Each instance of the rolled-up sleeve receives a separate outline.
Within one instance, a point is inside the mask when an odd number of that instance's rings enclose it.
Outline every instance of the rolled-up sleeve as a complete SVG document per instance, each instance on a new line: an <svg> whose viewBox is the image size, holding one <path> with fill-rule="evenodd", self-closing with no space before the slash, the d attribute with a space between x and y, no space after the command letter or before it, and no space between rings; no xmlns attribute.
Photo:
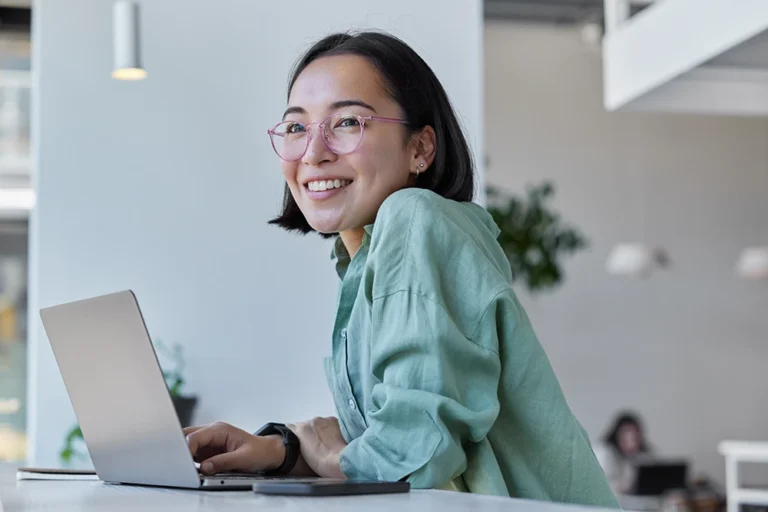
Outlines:
<svg viewBox="0 0 768 512"><path fill-rule="evenodd" d="M466 443L481 441L491 429L499 412L498 389L501 367L497 351L471 340L460 330L442 304L433 298L410 291L399 291L374 300L372 306L371 370L376 380L372 393L372 407L364 413L368 427L361 436L351 441L340 455L341 471L351 479L396 481L406 478L416 488L442 487L465 470L467 462L464 447Z"/></svg>

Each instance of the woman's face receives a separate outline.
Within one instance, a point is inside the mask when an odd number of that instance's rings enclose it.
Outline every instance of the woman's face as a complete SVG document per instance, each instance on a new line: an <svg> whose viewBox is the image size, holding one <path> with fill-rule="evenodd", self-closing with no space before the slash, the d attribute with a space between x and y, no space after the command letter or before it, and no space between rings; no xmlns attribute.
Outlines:
<svg viewBox="0 0 768 512"><path fill-rule="evenodd" d="M293 162L281 161L281 170L294 199L312 228L323 233L333 233L358 229L373 222L382 203L389 195L412 184L412 177L421 162L427 167L429 162L420 157L412 138L408 137L404 124L372 120L365 123L363 138L355 151L339 156L328 149L319 134L317 125L312 126L313 133L307 151L300 160ZM399 105L386 93L378 71L364 58L352 55L322 57L310 63L300 74L291 89L285 119L306 125L320 122L333 114L349 114L403 119L404 115ZM328 190L318 183L330 181L342 186Z"/></svg>
<svg viewBox="0 0 768 512"><path fill-rule="evenodd" d="M642 435L638 426L632 423L625 423L619 428L617 438L619 450L625 455L633 455L638 453L641 448Z"/></svg>

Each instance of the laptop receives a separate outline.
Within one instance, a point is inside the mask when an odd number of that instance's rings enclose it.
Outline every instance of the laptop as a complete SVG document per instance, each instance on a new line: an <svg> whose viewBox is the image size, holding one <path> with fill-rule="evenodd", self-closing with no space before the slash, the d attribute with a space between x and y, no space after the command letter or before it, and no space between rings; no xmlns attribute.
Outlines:
<svg viewBox="0 0 768 512"><path fill-rule="evenodd" d="M42 321L80 425L96 474L104 482L194 489L251 490L254 482L275 478L259 474L226 474L207 476L200 474L190 452L135 295L129 290L41 309Z"/></svg>
<svg viewBox="0 0 768 512"><path fill-rule="evenodd" d="M633 494L639 496L658 496L662 495L668 491L682 489L686 488L687 482L687 474L688 464L683 461L660 461L659 460L635 464L635 469L636 473L635 486Z"/></svg>

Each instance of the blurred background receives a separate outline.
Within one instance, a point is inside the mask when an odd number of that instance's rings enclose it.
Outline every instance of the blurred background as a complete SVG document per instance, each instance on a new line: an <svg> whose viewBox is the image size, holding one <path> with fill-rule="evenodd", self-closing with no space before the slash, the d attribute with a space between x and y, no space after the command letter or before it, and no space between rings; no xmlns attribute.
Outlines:
<svg viewBox="0 0 768 512"><path fill-rule="evenodd" d="M478 202L487 206L503 229L501 240L515 272L515 287L554 366L572 409L588 432L618 492L633 491L643 459L654 460L646 477L652 482L707 479L713 489L725 489L724 440L768 442L765 369L768 359L768 11L760 2L667 0L462 0L450 3L434 0L282 2L164 0L139 2L143 80L113 79L113 2L101 0L0 1L0 459L47 465L88 465L75 417L37 313L41 307L127 288L136 291L179 408L191 423L225 420L250 430L270 420L293 421L334 412L320 362L329 352L337 279L328 259L330 244L315 237L296 237L265 225L281 203L282 179L265 131L281 116L289 67L308 44L330 31L372 27L387 30L409 42L435 70L460 112L478 163ZM750 467L744 479L768 484L768 472ZM281 393L264 392L282 378Z"/></svg>

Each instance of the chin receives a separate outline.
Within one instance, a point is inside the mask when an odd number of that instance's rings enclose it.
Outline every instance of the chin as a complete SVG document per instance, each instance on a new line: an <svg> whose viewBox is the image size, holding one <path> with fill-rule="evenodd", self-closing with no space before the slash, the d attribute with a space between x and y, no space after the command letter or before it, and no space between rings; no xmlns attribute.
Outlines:
<svg viewBox="0 0 768 512"><path fill-rule="evenodd" d="M335 222L323 221L312 221L308 220L308 222L313 229L318 232L324 234L335 234L340 231L339 227L339 223Z"/></svg>

